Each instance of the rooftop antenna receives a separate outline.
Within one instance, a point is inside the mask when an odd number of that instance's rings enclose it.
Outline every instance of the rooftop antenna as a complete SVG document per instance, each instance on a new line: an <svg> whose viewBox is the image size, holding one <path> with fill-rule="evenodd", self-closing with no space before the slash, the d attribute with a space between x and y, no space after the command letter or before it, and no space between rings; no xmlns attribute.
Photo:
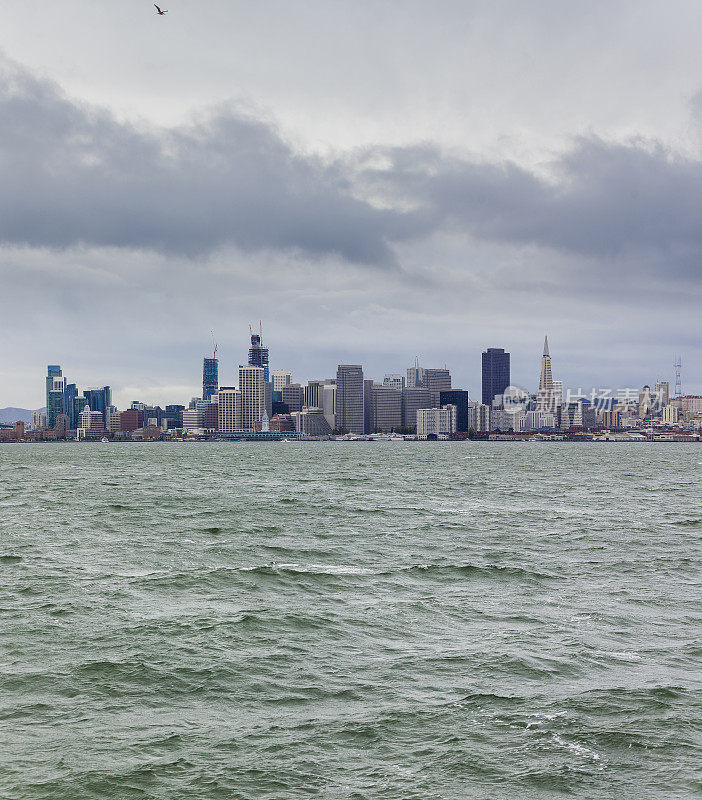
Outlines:
<svg viewBox="0 0 702 800"><path fill-rule="evenodd" d="M680 355L678 356L674 364L675 372L675 386L674 395L676 398L682 396L681 377L681 370L682 364Z"/></svg>

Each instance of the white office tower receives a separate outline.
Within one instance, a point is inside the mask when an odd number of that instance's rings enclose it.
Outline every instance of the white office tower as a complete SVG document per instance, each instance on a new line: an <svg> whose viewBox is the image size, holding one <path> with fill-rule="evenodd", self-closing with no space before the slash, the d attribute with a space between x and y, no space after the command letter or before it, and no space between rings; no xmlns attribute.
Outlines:
<svg viewBox="0 0 702 800"><path fill-rule="evenodd" d="M457 406L450 404L441 408L421 409L417 410L417 436L424 439L431 435L442 436L446 436L456 432L457 418Z"/></svg>
<svg viewBox="0 0 702 800"><path fill-rule="evenodd" d="M204 426L204 414L202 410L197 408L185 409L182 413L182 424L183 430L189 431L202 429Z"/></svg>
<svg viewBox="0 0 702 800"><path fill-rule="evenodd" d="M679 421L680 411L679 407L677 405L667 404L663 409L663 422L666 424L675 424Z"/></svg>
<svg viewBox="0 0 702 800"><path fill-rule="evenodd" d="M47 428L47 414L45 411L41 411L37 410L32 412L31 417L31 428L34 430Z"/></svg>
<svg viewBox="0 0 702 800"><path fill-rule="evenodd" d="M490 430L491 416L491 406L476 402L469 402L469 417L468 428L472 427L475 431L482 432L486 432Z"/></svg>
<svg viewBox="0 0 702 800"><path fill-rule="evenodd" d="M288 370L274 370L271 374L273 387L273 391L281 392L284 386L289 386L292 382L292 373Z"/></svg>
<svg viewBox="0 0 702 800"><path fill-rule="evenodd" d="M553 380L553 391L554 403L555 407L553 411L562 406L564 399L564 390L563 381L559 380Z"/></svg>
<svg viewBox="0 0 702 800"><path fill-rule="evenodd" d="M120 415L115 406L109 404L105 411L105 426L108 431L115 432L120 431Z"/></svg>
<svg viewBox="0 0 702 800"><path fill-rule="evenodd" d="M362 435L365 427L364 408L364 385L363 370L361 365L339 365L337 370L336 387L336 420L338 428L347 430L351 433Z"/></svg>
<svg viewBox="0 0 702 800"><path fill-rule="evenodd" d="M405 379L402 375L396 374L385 374L383 381L383 386L386 387L402 391L405 387Z"/></svg>
<svg viewBox="0 0 702 800"><path fill-rule="evenodd" d="M331 380L324 383L320 388L320 406L324 416L333 431L336 427L336 386L335 381Z"/></svg>
<svg viewBox="0 0 702 800"><path fill-rule="evenodd" d="M639 399L638 414L639 418L644 418L651 415L653 408L653 401L651 395L650 386L645 385L639 395Z"/></svg>
<svg viewBox="0 0 702 800"><path fill-rule="evenodd" d="M229 433L240 432L242 429L242 396L239 390L233 387L220 387L218 391L218 429L220 433Z"/></svg>
<svg viewBox="0 0 702 800"><path fill-rule="evenodd" d="M657 411L663 410L670 403L669 382L667 381L658 381L655 385L654 403Z"/></svg>
<svg viewBox="0 0 702 800"><path fill-rule="evenodd" d="M255 432L262 421L265 410L265 371L263 367L246 365L239 367L239 389L241 393L242 423L242 430L246 432Z"/></svg>
<svg viewBox="0 0 702 800"><path fill-rule="evenodd" d="M79 414L79 421L78 438L86 438L92 436L102 435L105 432L104 427L104 421L102 413L98 411L92 411L86 403L83 411Z"/></svg>

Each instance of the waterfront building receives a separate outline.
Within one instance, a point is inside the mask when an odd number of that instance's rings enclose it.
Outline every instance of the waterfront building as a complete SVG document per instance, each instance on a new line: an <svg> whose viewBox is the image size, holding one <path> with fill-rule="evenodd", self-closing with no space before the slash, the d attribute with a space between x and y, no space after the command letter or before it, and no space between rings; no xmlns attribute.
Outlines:
<svg viewBox="0 0 702 800"><path fill-rule="evenodd" d="M292 373L288 370L279 369L273 371L271 374L272 383L273 387L273 391L282 391L283 387L292 384Z"/></svg>
<svg viewBox="0 0 702 800"><path fill-rule="evenodd" d="M184 405L173 404L166 405L164 413L164 418L167 429L176 429L182 427L182 413L185 409Z"/></svg>
<svg viewBox="0 0 702 800"><path fill-rule="evenodd" d="M203 415L203 426L206 430L217 431L218 429L219 412L218 407L217 395L214 395L213 400L205 407Z"/></svg>
<svg viewBox="0 0 702 800"><path fill-rule="evenodd" d="M403 426L412 429L416 428L417 411L421 409L427 409L432 407L432 398L431 393L428 389L419 387L406 387L402 393L402 397L403 407L402 412Z"/></svg>
<svg viewBox="0 0 702 800"><path fill-rule="evenodd" d="M663 421L665 424L672 425L676 424L679 420L680 410L676 405L668 404L663 408Z"/></svg>
<svg viewBox="0 0 702 800"><path fill-rule="evenodd" d="M402 375L398 374L385 374L383 381L383 386L401 391L405 388L405 379Z"/></svg>
<svg viewBox="0 0 702 800"><path fill-rule="evenodd" d="M621 416L621 412L617 410L604 410L602 417L602 423L604 428L611 429L617 429L622 427Z"/></svg>
<svg viewBox="0 0 702 800"><path fill-rule="evenodd" d="M468 391L458 389L440 390L440 400L439 405L442 407L446 405L452 405L456 406L457 412L457 419L456 430L459 432L467 432L469 428L474 427L469 419L469 406L470 400Z"/></svg>
<svg viewBox="0 0 702 800"><path fill-rule="evenodd" d="M43 429L47 428L48 424L47 419L47 415L45 411L37 410L32 412L30 425L32 430L36 430Z"/></svg>
<svg viewBox="0 0 702 800"><path fill-rule="evenodd" d="M681 402L681 411L685 414L693 415L702 413L702 395L685 395L680 398Z"/></svg>
<svg viewBox="0 0 702 800"><path fill-rule="evenodd" d="M262 420L265 409L265 368L257 366L240 366L239 371L239 389L241 393L242 413L242 430L246 432L254 432Z"/></svg>
<svg viewBox="0 0 702 800"><path fill-rule="evenodd" d="M295 425L292 416L288 414L276 414L271 419L269 423L269 431L272 432L278 433L295 432Z"/></svg>
<svg viewBox="0 0 702 800"><path fill-rule="evenodd" d="M103 427L106 427L106 417L107 409L111 404L112 398L110 386L103 387L84 390L83 395L85 402L89 407L91 411L98 412L102 415L103 421Z"/></svg>
<svg viewBox="0 0 702 800"><path fill-rule="evenodd" d="M389 431L396 430L402 427L402 391L395 386L391 386L375 384L372 388L371 401L371 418L368 432Z"/></svg>
<svg viewBox="0 0 702 800"><path fill-rule="evenodd" d="M104 413L98 410L92 410L87 403L79 416L78 438L83 439L95 438L104 436L106 431L104 423Z"/></svg>
<svg viewBox="0 0 702 800"><path fill-rule="evenodd" d="M333 431L320 408L309 408L305 407L300 411L292 414L296 431L311 436L321 436L328 435Z"/></svg>
<svg viewBox="0 0 702 800"><path fill-rule="evenodd" d="M305 400L304 394L304 389L301 384L295 383L296 384L289 383L282 386L281 390L282 402L287 405L290 413L301 411Z"/></svg>
<svg viewBox="0 0 702 800"><path fill-rule="evenodd" d="M364 424L364 428L363 432L366 434L372 432L372 413L373 393L374 381L371 379L364 378L363 383L363 402Z"/></svg>
<svg viewBox="0 0 702 800"><path fill-rule="evenodd" d="M122 411L119 415L120 424L119 429L122 432L131 432L142 427L143 421L143 410L139 409L132 408Z"/></svg>
<svg viewBox="0 0 702 800"><path fill-rule="evenodd" d="M196 408L194 409L187 409L183 411L182 420L182 429L187 431L204 429L204 415L201 409Z"/></svg>
<svg viewBox="0 0 702 800"><path fill-rule="evenodd" d="M218 359L215 357L210 358L206 357L203 360L203 378L202 382L203 390L202 399L209 402L218 389Z"/></svg>
<svg viewBox="0 0 702 800"><path fill-rule="evenodd" d="M49 427L54 427L57 417L61 414L65 414L65 386L66 388L65 378L61 376L51 377L52 387L47 394L47 419Z"/></svg>
<svg viewBox="0 0 702 800"><path fill-rule="evenodd" d="M320 406L326 419L332 430L336 429L336 381L333 379L328 379L321 387L321 401Z"/></svg>
<svg viewBox="0 0 702 800"><path fill-rule="evenodd" d="M424 439L431 435L440 436L447 436L456 432L456 414L457 410L455 405L448 405L442 408L420 409L417 412L416 427L418 437Z"/></svg>
<svg viewBox="0 0 702 800"><path fill-rule="evenodd" d="M475 431L486 432L490 430L491 418L491 406L483 403L474 402L469 404L469 428L472 427Z"/></svg>
<svg viewBox="0 0 702 800"><path fill-rule="evenodd" d="M495 399L501 397L511 382L510 371L510 354L501 348L488 348L482 355L482 403L491 407Z"/></svg>
<svg viewBox="0 0 702 800"><path fill-rule="evenodd" d="M335 400L336 414L336 425L338 429L344 429L355 434L363 434L365 429L364 418L364 385L363 370L361 365L338 365L336 381L336 396Z"/></svg>
<svg viewBox="0 0 702 800"><path fill-rule="evenodd" d="M220 387L218 391L218 429L220 433L233 433L242 431L242 395L239 389L232 387Z"/></svg>
<svg viewBox="0 0 702 800"><path fill-rule="evenodd" d="M268 348L264 347L262 343L262 331L258 334L251 333L251 346L249 350L249 366L258 367L262 368L263 372L263 378L264 382L269 382L270 378L269 373L269 352Z"/></svg>

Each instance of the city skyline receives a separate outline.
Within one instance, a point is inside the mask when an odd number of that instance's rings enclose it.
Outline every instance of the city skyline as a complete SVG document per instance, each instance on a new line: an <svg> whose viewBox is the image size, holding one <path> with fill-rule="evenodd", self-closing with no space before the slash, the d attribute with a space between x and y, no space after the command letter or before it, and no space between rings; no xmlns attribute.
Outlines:
<svg viewBox="0 0 702 800"><path fill-rule="evenodd" d="M239 367L251 363L252 353L258 353L260 347L267 355L272 348L274 354L269 367L266 361L266 368L272 384L276 372L290 373L289 382L305 385L312 382L335 377L340 364L360 363L365 378L369 377L381 384L386 376L409 374L410 366L394 370L394 365L379 368L378 372L371 372L364 361L360 359L336 362L329 370L327 374L322 371L306 376L299 373L288 365L277 364L276 347L270 348L267 339L263 342L260 334L255 334L250 338L257 343L253 347L240 345L239 349L241 357L238 361L223 360L217 353L222 353L218 344L215 358L202 353L199 363L199 374L201 379L198 384L175 384L158 388L153 397L135 387L123 387L108 379L103 385L111 389L114 403L119 407L127 408L135 400L163 406L177 402L187 403L192 397L204 395L204 372L205 366L216 375L220 386L238 385ZM487 346L477 356L476 378L472 384L467 384L458 378L460 372L454 369L452 364L444 362L431 366L416 355L413 360L424 370L436 371L447 367L454 387L468 391L472 399L485 402L483 388L485 377L485 362L486 352L501 353L507 357L507 375L514 363L512 351L506 346L502 348ZM564 391L582 389L587 393L594 389L611 389L615 394L618 389L637 388L661 380L675 386L675 363L671 359L670 372L652 375L647 374L636 381L619 381L610 385L594 377L590 382L575 384L566 380L558 381ZM529 365L520 364L515 374L526 374L531 371L532 375L523 382L516 380L514 370L507 385L536 393L541 382L538 372L534 378L534 370L543 369L543 357L540 366L529 371ZM83 373L78 365L68 367L72 387L84 386L86 391L102 385L100 381L79 378ZM0 407L19 407L31 410L38 409L43 405L23 405L17 402L4 402L0 396ZM685 394L700 394L694 388L694 381L688 384L683 373L683 388ZM569 365L559 358L558 372L560 378L569 371ZM252 363L258 363L259 356L255 355ZM548 350L548 334L544 346ZM58 367L66 369L63 363ZM48 369L44 363L42 370ZM189 365L191 374L193 365Z"/></svg>
<svg viewBox="0 0 702 800"><path fill-rule="evenodd" d="M672 359L682 354L687 390L701 392L702 356L699 311L702 289L700 79L702 56L695 36L702 12L690 3L607 3L594 8L557 5L412 2L400 25L390 6L314 1L298 9L206 0L206 13L187 5L162 18L136 0L102 8L83 0L69 0L59 8L14 4L4 9L0 85L0 184L0 283L2 287L0 404L36 405L35 375L54 360L75 365L75 379L159 399L199 385L197 366L214 327L224 364L237 364L241 326L263 318L265 338L277 348L275 365L290 368L303 379L360 360L371 374L403 369L418 353L425 364L450 364L457 383L476 389L480 375L473 356L494 341L511 350L516 384L532 381L531 354L546 328L570 385L636 385L644 375L670 376ZM264 24L272 13L281 25Z"/></svg>

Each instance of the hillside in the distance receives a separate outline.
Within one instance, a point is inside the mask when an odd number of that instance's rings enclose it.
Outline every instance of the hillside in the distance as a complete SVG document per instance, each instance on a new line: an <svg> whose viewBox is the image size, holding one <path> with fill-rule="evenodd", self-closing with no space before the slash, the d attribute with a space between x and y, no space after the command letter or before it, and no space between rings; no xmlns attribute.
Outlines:
<svg viewBox="0 0 702 800"><path fill-rule="evenodd" d="M14 423L21 420L27 424L31 421L32 410L21 408L7 407L0 410L0 423Z"/></svg>

